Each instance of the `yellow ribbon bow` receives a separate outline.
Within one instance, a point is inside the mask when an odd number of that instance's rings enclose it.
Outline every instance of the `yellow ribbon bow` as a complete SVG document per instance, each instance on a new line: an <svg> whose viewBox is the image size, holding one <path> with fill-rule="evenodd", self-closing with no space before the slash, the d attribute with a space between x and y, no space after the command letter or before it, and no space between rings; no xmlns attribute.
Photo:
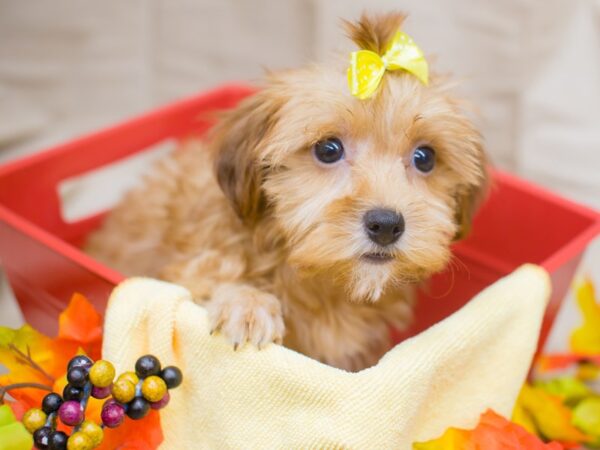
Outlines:
<svg viewBox="0 0 600 450"><path fill-rule="evenodd" d="M380 83L386 70L395 70L402 69L414 75L424 84L428 85L428 64L421 49L416 45L411 37L401 31L398 31L382 56L370 50L360 50L352 53L350 66L348 70L348 81L351 93L360 99L365 99L373 95Z"/></svg>

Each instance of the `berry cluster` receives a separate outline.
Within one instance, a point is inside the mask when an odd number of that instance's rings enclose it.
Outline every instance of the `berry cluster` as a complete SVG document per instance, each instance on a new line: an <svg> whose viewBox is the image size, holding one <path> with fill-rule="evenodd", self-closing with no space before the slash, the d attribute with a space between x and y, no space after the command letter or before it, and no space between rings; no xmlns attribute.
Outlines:
<svg viewBox="0 0 600 450"><path fill-rule="evenodd" d="M171 366L162 368L158 359L151 355L145 355L138 359L135 365L135 372L125 372L115 380L115 368L110 362L103 360L93 361L86 356L78 355L69 362L67 372L68 383L64 388L62 398L59 394L51 393L45 396L40 409L34 408L27 411L23 417L23 423L27 430L33 434L34 445L40 450L91 450L99 446L103 439L103 427L116 428L123 422L126 415L135 420L144 418L151 409L160 409L166 406L170 399L168 390L179 386L182 381L182 373L177 367ZM85 410L90 396L99 399L107 399L102 407L101 416L102 423L98 424L85 419ZM57 418L65 425L75 428L70 436L56 429Z"/></svg>

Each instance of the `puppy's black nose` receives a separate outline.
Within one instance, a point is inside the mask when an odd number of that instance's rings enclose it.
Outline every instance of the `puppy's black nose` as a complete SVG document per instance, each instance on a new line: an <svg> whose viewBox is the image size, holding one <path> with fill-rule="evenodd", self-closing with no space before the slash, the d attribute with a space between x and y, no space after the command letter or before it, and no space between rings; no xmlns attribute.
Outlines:
<svg viewBox="0 0 600 450"><path fill-rule="evenodd" d="M404 231L405 225L403 217L399 214L392 210L384 209L374 209L366 212L363 218L367 234L372 241L380 245L385 246L396 242L400 237Z"/></svg>

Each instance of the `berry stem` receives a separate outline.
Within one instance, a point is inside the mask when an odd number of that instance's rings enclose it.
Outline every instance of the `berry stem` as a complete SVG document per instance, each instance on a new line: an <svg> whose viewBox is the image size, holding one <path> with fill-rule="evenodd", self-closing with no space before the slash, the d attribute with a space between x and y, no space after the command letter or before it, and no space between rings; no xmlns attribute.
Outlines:
<svg viewBox="0 0 600 450"><path fill-rule="evenodd" d="M85 415L85 411L91 394L92 388L91 382L87 382L84 387L83 392L84 390L84 395L82 400L81 402L81 406L84 412L84 417Z"/></svg>
<svg viewBox="0 0 600 450"><path fill-rule="evenodd" d="M52 387L50 386L37 383L16 383L4 386L0 386L0 405L4 404L4 398L6 393L12 390L17 389L28 388L32 388L44 390L52 392Z"/></svg>
<svg viewBox="0 0 600 450"><path fill-rule="evenodd" d="M45 426L48 427L55 428L55 422L56 412L52 412L54 413L49 414L46 421Z"/></svg>
<svg viewBox="0 0 600 450"><path fill-rule="evenodd" d="M83 389L84 394L83 398L80 403L80 406L83 412L83 418L85 421L85 414L88 402L91 394L92 388L92 384L88 381L85 385ZM79 430L82 424L79 424L74 428L74 432L80 431Z"/></svg>

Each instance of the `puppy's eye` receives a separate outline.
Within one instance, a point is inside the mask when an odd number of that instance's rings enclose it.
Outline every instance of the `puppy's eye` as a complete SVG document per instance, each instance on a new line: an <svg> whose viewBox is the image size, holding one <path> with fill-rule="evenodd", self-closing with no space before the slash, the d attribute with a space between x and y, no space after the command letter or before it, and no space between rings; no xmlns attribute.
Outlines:
<svg viewBox="0 0 600 450"><path fill-rule="evenodd" d="M342 142L338 138L332 137L320 141L315 144L313 149L313 153L317 160L326 164L331 164L336 162L343 158L344 152L344 148Z"/></svg>
<svg viewBox="0 0 600 450"><path fill-rule="evenodd" d="M412 162L415 168L421 172L426 173L430 172L434 168L435 164L435 152L432 148L425 146L419 146L414 150L412 158Z"/></svg>

